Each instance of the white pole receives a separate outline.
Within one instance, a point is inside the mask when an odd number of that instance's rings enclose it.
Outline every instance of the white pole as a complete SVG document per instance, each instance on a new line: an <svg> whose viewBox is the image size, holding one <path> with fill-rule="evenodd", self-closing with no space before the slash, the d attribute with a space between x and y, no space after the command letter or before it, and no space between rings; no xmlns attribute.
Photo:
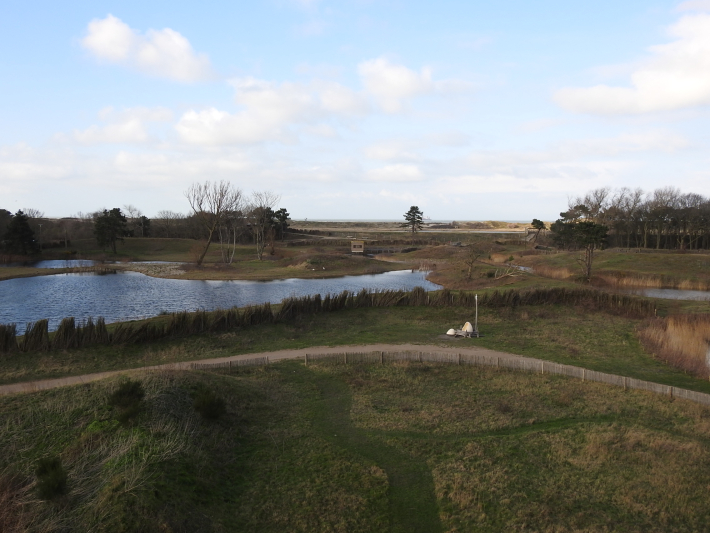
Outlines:
<svg viewBox="0 0 710 533"><path fill-rule="evenodd" d="M475 296L475 325L474 330L478 335L478 304L477 293Z"/></svg>

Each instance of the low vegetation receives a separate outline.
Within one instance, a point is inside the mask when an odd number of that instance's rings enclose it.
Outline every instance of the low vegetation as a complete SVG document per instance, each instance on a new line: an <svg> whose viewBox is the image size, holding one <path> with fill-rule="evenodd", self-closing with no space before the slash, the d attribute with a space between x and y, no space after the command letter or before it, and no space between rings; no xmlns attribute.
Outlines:
<svg viewBox="0 0 710 533"><path fill-rule="evenodd" d="M677 315L655 320L646 326L640 329L639 335L642 342L648 351L675 367L680 368L693 374L698 377L707 379L710 374L708 363L710 355L710 315Z"/></svg>
<svg viewBox="0 0 710 533"><path fill-rule="evenodd" d="M130 427L116 422L110 400L121 382L113 380L19 396L1 397L0 460L0 518L3 531L91 530L96 531L343 531L558 531L587 530L700 531L707 522L705 487L710 483L708 408L664 397L555 376L518 373L488 368L430 364L342 365L323 360L306 366L294 361L229 374L164 372L132 376L144 389L143 408ZM57 458L66 476L64 489L49 502L40 498L36 464L44 457ZM224 410L218 419L205 419L193 408L199 390L224 400Z"/></svg>

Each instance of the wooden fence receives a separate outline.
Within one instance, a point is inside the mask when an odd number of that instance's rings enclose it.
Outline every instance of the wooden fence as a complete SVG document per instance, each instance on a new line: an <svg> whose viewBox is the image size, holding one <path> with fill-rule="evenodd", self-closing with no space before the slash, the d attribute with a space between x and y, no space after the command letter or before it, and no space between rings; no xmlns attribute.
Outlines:
<svg viewBox="0 0 710 533"><path fill-rule="evenodd" d="M207 370L224 369L229 371L244 367L264 366L269 364L269 356L257 358L225 361L213 363L192 363L190 367L194 370Z"/></svg>
<svg viewBox="0 0 710 533"><path fill-rule="evenodd" d="M588 381L604 383L628 389L644 390L674 398L679 398L710 406L710 394L703 393L623 376L615 375L537 359L520 357L504 357L475 354L458 354L409 351L393 352L350 352L319 354L304 354L304 365L322 360L345 364L380 364L403 361L423 363L436 363L485 366L546 374L562 375ZM229 371L243 367L265 366L270 363L268 356L252 359L234 360L216 363L194 363L190 366L196 370L224 369Z"/></svg>

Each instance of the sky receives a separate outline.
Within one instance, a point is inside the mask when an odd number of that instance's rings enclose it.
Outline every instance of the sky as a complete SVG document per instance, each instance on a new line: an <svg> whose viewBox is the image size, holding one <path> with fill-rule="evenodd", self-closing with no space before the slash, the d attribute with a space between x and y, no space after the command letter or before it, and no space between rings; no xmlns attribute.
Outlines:
<svg viewBox="0 0 710 533"><path fill-rule="evenodd" d="M228 180L247 196L256 191L276 192L293 219L398 219L414 204L433 220L555 220L571 198L601 186L652 189L669 186L710 197L710 0L597 2L541 1L289 0L182 2L4 0L0 25L0 207L13 212L29 206L55 218L131 204L152 218L162 210L189 212L184 192L195 182Z"/></svg>

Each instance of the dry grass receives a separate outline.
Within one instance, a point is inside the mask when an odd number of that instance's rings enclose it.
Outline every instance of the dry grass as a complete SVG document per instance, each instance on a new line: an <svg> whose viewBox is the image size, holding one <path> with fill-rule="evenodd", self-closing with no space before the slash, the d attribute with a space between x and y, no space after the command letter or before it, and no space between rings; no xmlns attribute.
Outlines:
<svg viewBox="0 0 710 533"><path fill-rule="evenodd" d="M568 280L580 274L565 267L557 268L542 264L537 264L533 270L535 274L543 277L560 280Z"/></svg>
<svg viewBox="0 0 710 533"><path fill-rule="evenodd" d="M671 278L667 276L659 275L627 274L622 272L599 272L594 275L594 281L617 288L668 288L682 290L692 290L705 291L710 290L710 283L703 280L679 279Z"/></svg>
<svg viewBox="0 0 710 533"><path fill-rule="evenodd" d="M676 367L692 373L699 377L706 378L710 377L710 371L708 367L708 357L710 353L710 315L680 315L656 320L639 330L639 336L646 349L661 359Z"/></svg>

